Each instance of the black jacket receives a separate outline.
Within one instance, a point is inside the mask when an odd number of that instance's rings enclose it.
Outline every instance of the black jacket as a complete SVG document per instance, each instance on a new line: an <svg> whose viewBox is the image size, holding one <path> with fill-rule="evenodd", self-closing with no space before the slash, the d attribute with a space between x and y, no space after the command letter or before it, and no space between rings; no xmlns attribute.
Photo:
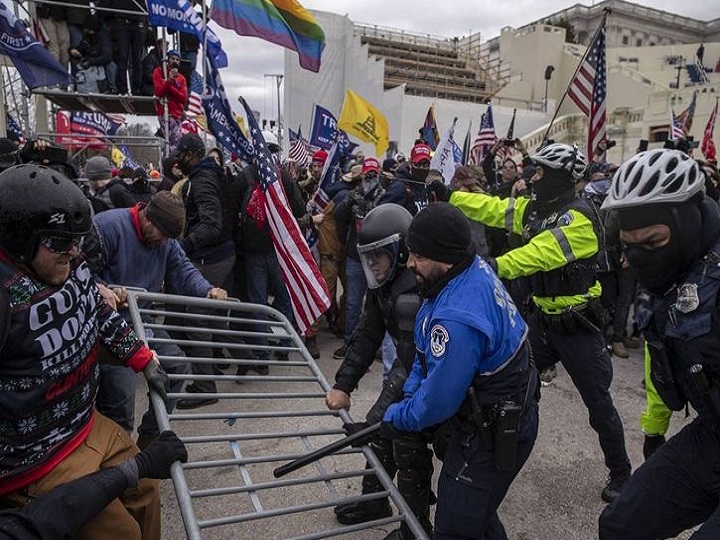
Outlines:
<svg viewBox="0 0 720 540"><path fill-rule="evenodd" d="M240 216L240 231L238 242L245 253L266 254L272 253L274 249L269 227L265 219L255 220L255 212L260 212L264 216L264 210L257 208L248 208L253 205L252 195L256 185L257 171L255 165L244 168L240 176L242 196ZM291 211L296 220L306 215L305 203L298 185L285 174L281 174L281 180Z"/></svg>
<svg viewBox="0 0 720 540"><path fill-rule="evenodd" d="M232 228L229 224L230 220L223 220L223 208L222 199L228 188L224 181L224 170L210 156L201 161L189 175L188 180L183 187L182 192L186 210L186 229L181 244L189 258L194 262L199 262L207 264L217 262L232 255L234 251L232 240Z"/></svg>
<svg viewBox="0 0 720 540"><path fill-rule="evenodd" d="M397 357L405 369L406 373L410 372L415 356L415 348L413 331L414 313L408 313L406 309L398 309L398 299L402 297L402 301L413 303L415 313L421 304L417 291L417 284L414 274L408 269L401 269L396 278L377 289L368 289L360 321L348 344L344 361L335 376L336 383L333 387L349 394L357 387L360 380L372 364L386 332L389 332L397 347ZM403 325L399 318L404 316L407 320Z"/></svg>
<svg viewBox="0 0 720 540"><path fill-rule="evenodd" d="M369 212L378 205L386 201L385 190L379 185L368 194L364 194L361 183L341 202L334 208L334 215L336 220L338 236L341 242L346 241L346 252L348 257L359 260L357 249L358 234L362 221L367 214Z"/></svg>

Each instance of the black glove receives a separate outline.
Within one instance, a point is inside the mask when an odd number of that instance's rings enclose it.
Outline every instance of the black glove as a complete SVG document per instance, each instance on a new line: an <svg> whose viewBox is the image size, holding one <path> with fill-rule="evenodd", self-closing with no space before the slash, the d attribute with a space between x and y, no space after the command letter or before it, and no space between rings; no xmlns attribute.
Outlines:
<svg viewBox="0 0 720 540"><path fill-rule="evenodd" d="M667 441L663 435L645 435L643 447L643 454L646 461L659 447L663 445Z"/></svg>
<svg viewBox="0 0 720 540"><path fill-rule="evenodd" d="M436 180L429 183L426 187L426 197L428 202L437 202L441 201L448 202L452 193L452 190L440 180Z"/></svg>
<svg viewBox="0 0 720 540"><path fill-rule="evenodd" d="M144 369L143 373L146 379L149 389L159 394L167 406L169 399L167 394L170 389L170 380L155 356L147 365Z"/></svg>
<svg viewBox="0 0 720 540"><path fill-rule="evenodd" d="M398 439L402 436L401 432L394 428L392 424L388 422L383 421L380 428L379 435L384 438L390 440Z"/></svg>
<svg viewBox="0 0 720 540"><path fill-rule="evenodd" d="M356 422L354 423L344 423L343 428L349 437L371 426L368 422ZM353 447L361 447L368 442L367 438L363 438L352 444Z"/></svg>
<svg viewBox="0 0 720 540"><path fill-rule="evenodd" d="M134 457L138 468L139 478L165 479L170 477L170 472L171 466L174 462L179 461L185 463L188 459L187 451L184 445L174 432L170 431L164 431L144 450Z"/></svg>

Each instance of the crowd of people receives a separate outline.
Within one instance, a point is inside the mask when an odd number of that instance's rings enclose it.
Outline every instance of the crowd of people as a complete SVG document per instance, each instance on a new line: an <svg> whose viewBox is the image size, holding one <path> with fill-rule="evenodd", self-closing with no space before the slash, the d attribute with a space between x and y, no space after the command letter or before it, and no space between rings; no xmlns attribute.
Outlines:
<svg viewBox="0 0 720 540"><path fill-rule="evenodd" d="M263 132L294 218L305 233L330 293L331 307L303 337L310 356L320 358L317 335L325 328L338 339L333 358L341 362L326 404L332 410L349 408L353 391L374 360L384 363L384 385L364 422L345 425L350 433L382 421L381 431L370 443L425 530L436 538L507 538L496 509L530 454L537 436L540 384L550 384L560 361L583 399L608 470L608 481L599 494L609 504L599 521L601 539L665 537L706 521L701 538L717 537L717 496L706 496L717 482L720 362L717 358L717 245L720 228L716 164L693 159L684 140L635 155L620 166L607 162L605 140L589 159L576 147L550 141L531 155L519 140L496 142L479 166L459 166L450 180L430 168L432 149L420 138L408 152L379 160L359 152L342 160L339 180L325 186L322 206L317 197L328 153L316 150L307 167L285 158L274 134ZM124 286L218 300L236 297L248 303L270 305L293 322L292 306L273 246L256 166L229 160L220 148L207 149L201 137L188 133L177 140L157 179L128 170L115 175L107 157L95 155L78 171L45 141L28 141L21 149L1 140L0 207L0 438L0 504L19 508L64 483L120 463L164 440L151 407L145 413L133 442L136 372L142 371L168 408L192 409L217 403L215 382L205 376L227 369L221 349L163 341L152 351L132 333ZM633 475L622 424L610 392L613 355L624 359L646 339L648 409L643 416L646 463ZM140 479L135 496L104 508L76 537L104 538L117 521L130 538L159 538L157 485ZM386 497L336 507L337 520L347 525L387 517L392 511ZM267 340L247 338L258 364L237 366L237 374L269 374ZM681 410L689 401L700 416L669 441L664 440L672 410ZM200 318L191 331L154 337L183 337L201 344L222 321ZM435 521L431 523L433 452L443 461L438 488ZM166 394L182 392L183 380L168 380L166 373L189 374L201 375L183 389L194 396L174 402ZM377 477L367 474L362 481L363 495L383 491ZM136 471L121 468L120 487L139 481ZM217 363L168 361L168 357L217 358ZM410 538L405 523L388 538ZM671 508L666 491L683 495ZM172 457L185 459L177 444Z"/></svg>

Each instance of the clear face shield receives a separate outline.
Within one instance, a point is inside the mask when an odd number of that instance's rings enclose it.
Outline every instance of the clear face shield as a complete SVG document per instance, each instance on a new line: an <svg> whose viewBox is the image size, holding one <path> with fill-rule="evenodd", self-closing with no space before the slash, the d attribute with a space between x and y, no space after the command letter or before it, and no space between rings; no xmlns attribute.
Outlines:
<svg viewBox="0 0 720 540"><path fill-rule="evenodd" d="M400 234L395 234L378 241L368 244L358 245L358 251L360 259L366 278L368 287L372 289L378 288L385 284L393 274L398 258L400 246Z"/></svg>

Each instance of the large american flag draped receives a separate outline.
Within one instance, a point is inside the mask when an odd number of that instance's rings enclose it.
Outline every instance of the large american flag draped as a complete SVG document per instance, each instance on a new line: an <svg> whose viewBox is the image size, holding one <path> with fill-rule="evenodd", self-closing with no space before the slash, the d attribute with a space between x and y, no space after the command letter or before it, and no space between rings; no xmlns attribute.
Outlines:
<svg viewBox="0 0 720 540"><path fill-rule="evenodd" d="M203 115L204 111L202 103L202 96L204 92L204 82L202 76L195 70L193 70L190 82L190 90L188 100L188 112L193 115Z"/></svg>
<svg viewBox="0 0 720 540"><path fill-rule="evenodd" d="M592 156L599 143L606 138L606 100L607 94L605 18L602 23L589 47L583 60L568 88L568 95L580 109L589 119L588 142L588 155Z"/></svg>
<svg viewBox="0 0 720 540"><path fill-rule="evenodd" d="M497 141L495 130L491 103L489 104L485 113L482 115L479 130L470 152L469 164L474 165L479 165L483 160L485 155L489 150Z"/></svg>
<svg viewBox="0 0 720 540"><path fill-rule="evenodd" d="M253 159L256 167L268 224L276 253L291 300L297 324L303 334L329 307L330 301L327 286L292 213L276 168L271 159L266 145L254 115L245 100L240 98L246 113L254 154Z"/></svg>

